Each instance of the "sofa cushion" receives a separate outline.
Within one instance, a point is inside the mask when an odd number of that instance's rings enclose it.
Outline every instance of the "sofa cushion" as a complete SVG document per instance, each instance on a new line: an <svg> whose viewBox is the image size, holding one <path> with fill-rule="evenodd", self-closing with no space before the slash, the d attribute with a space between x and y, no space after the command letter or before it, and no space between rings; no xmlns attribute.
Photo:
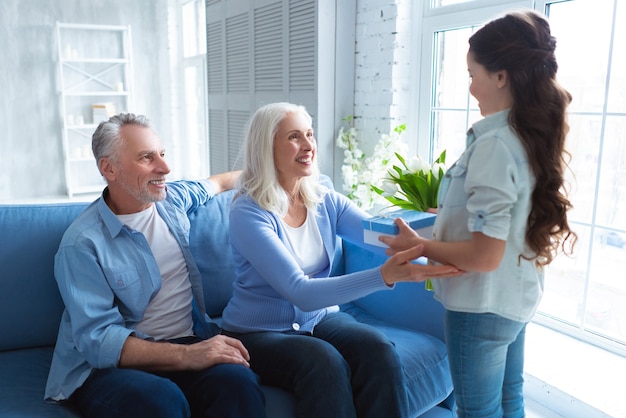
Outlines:
<svg viewBox="0 0 626 418"><path fill-rule="evenodd" d="M64 307L56 284L53 271L54 256L64 232L77 215L85 209L87 203L68 203L64 204L19 205L1 205L0 210L0 225L2 225L2 238L0 242L0 294L4 295L0 308L0 350L6 350L30 347L51 345L55 343L59 322Z"/></svg>
<svg viewBox="0 0 626 418"><path fill-rule="evenodd" d="M43 401L46 381L53 351L53 347L43 347L0 352L0 417L5 418L22 418L26 417L49 418L80 418L80 415L67 404L48 403ZM295 416L295 401L292 395L285 391L275 387L262 386L266 401L266 413L269 418L291 418Z"/></svg>
<svg viewBox="0 0 626 418"><path fill-rule="evenodd" d="M430 335L417 331L394 326L375 318L357 305L353 303L342 306L342 310L354 316L358 321L370 324L383 332L396 345L397 351L404 368L404 372L408 387L410 416L418 416L446 399L452 392L452 384L449 371L446 346L441 340Z"/></svg>
<svg viewBox="0 0 626 418"><path fill-rule="evenodd" d="M3 418L24 417L35 417L39 418L50 417L77 418L80 416L72 410L61 405L44 402L44 390L53 351L53 347L43 347L0 352L0 414Z"/></svg>
<svg viewBox="0 0 626 418"><path fill-rule="evenodd" d="M423 332L437 337L443 341L444 337L443 323L444 309L440 302L434 299L434 292L425 290L424 283L397 283L393 291L389 292L377 292L357 300L353 303L377 318L406 328ZM350 242L344 242L345 266L345 272L356 271L384 264L387 258L384 252L374 252ZM423 316L426 312L430 316L427 320ZM406 315L398 315L397 312L404 312ZM393 309L389 309L389 305L393 305Z"/></svg>
<svg viewBox="0 0 626 418"><path fill-rule="evenodd" d="M234 274L235 268L230 248L228 227L229 223L229 212L230 204L235 193L234 189L219 194L189 215L191 225L190 238L190 247L202 276L207 314L213 317L220 316L232 294L232 283L235 278Z"/></svg>

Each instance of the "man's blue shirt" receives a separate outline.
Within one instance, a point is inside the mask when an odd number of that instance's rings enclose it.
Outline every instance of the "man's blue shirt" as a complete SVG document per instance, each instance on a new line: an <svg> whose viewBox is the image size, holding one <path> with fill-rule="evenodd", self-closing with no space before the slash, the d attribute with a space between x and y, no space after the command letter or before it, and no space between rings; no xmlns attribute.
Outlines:
<svg viewBox="0 0 626 418"><path fill-rule="evenodd" d="M64 235L55 258L55 276L65 307L62 317L45 393L46 400L66 400L87 378L94 368L117 367L124 342L131 333L140 338L151 338L133 329L143 316L150 301L161 287L161 276L157 263L143 234L124 226L104 201L105 192L72 223ZM211 181L182 181L169 183L165 201L155 203L157 210L178 242L187 265L194 298L193 317L195 334L203 338L208 338L218 333L218 327L206 316L200 273L190 251L189 242L190 224L187 214L214 197L214 187Z"/></svg>

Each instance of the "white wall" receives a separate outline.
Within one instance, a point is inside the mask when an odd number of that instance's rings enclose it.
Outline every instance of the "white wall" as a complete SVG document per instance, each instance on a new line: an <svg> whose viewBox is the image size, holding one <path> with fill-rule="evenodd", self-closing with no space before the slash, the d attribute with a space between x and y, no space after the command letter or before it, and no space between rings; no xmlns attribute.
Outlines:
<svg viewBox="0 0 626 418"><path fill-rule="evenodd" d="M109 0L100 2L79 0L0 0L0 85L2 89L0 96L0 183L0 201L5 201L60 196L65 193L63 165L59 90L57 78L58 68L55 22L125 25L130 24L133 38L135 97L135 112L147 114L166 144L172 136L169 81L168 52L167 0Z"/></svg>
<svg viewBox="0 0 626 418"><path fill-rule="evenodd" d="M3 117L0 126L0 202L63 196L65 192L61 135L60 104L57 79L58 67L54 29L55 22L132 25L135 84L135 112L146 114L153 122L167 149L175 149L172 115L176 109L170 85L167 0L110 0L103 2L72 0L0 0L0 86L4 87L0 99L0 113ZM422 3L409 0L357 0L356 22L354 116L363 136L362 147L367 153L373 148L381 133L387 133L399 124L406 123L410 126L414 118L409 117L409 97L413 68L410 61L411 21L413 3ZM340 185L341 156L339 152L335 162L335 183ZM176 162L171 162L174 170L170 178L176 178Z"/></svg>

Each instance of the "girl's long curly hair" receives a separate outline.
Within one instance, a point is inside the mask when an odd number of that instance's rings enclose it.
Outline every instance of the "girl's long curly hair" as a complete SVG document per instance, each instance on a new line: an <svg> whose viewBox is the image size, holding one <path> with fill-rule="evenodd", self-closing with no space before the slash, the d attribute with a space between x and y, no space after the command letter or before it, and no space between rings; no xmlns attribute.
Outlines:
<svg viewBox="0 0 626 418"><path fill-rule="evenodd" d="M561 250L571 255L577 236L570 228L567 217L568 210L572 208L565 189L564 175L570 155L565 148L565 141L569 128L566 118L566 110L572 99L571 94L556 81L557 65L555 54L556 40L551 34L549 23L543 16L533 10L510 13L487 24L469 38L469 48L478 63L491 72L503 70L507 72L514 103L509 114L509 123L520 138L527 152L530 166L536 180L535 188L532 194L532 203L526 230L526 242L534 256L520 256L532 260L540 267L548 265Z"/></svg>

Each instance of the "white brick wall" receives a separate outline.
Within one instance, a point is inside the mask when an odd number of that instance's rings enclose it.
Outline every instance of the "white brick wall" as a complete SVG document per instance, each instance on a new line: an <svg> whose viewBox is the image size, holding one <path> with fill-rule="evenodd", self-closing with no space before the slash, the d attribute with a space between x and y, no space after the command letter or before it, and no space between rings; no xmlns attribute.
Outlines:
<svg viewBox="0 0 626 418"><path fill-rule="evenodd" d="M388 132L398 125L404 123L412 123L408 120L409 82L411 78L411 71L416 71L416 67L410 65L411 18L413 5L418 2L411 0L357 0L355 80L355 126L362 132L362 148L367 153L371 152L380 135Z"/></svg>

